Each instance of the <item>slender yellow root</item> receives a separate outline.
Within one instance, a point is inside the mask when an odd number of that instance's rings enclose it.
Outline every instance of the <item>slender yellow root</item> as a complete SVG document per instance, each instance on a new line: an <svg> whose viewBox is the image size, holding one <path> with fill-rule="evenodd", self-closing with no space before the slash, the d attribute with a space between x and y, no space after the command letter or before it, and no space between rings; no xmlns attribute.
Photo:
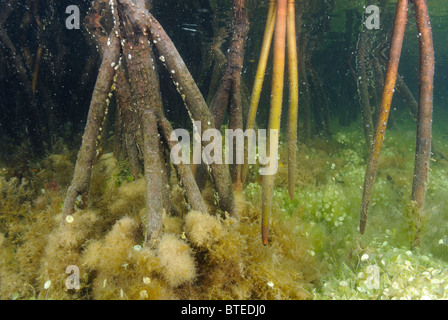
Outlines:
<svg viewBox="0 0 448 320"><path fill-rule="evenodd" d="M269 129L268 148L271 161L277 161L278 154L279 134L282 102L283 98L284 74L285 60L286 28L287 4L287 0L278 0L277 4L276 23L274 41L274 55L273 74L271 94L271 102L269 122ZM265 246L267 243L268 237L269 218L271 209L273 193L275 173L263 175L262 188L262 241Z"/></svg>
<svg viewBox="0 0 448 320"><path fill-rule="evenodd" d="M295 180L295 165L296 161L297 139L298 104L298 79L297 56L297 49L295 25L295 13L294 0L288 2L287 21L287 45L288 63L289 85L289 99L288 144L288 188L290 197L292 200L294 196Z"/></svg>
<svg viewBox="0 0 448 320"><path fill-rule="evenodd" d="M256 115L260 98L261 91L265 73L267 62L268 57L271 44L275 21L275 11L276 13L275 1L271 1L270 4L267 19L258 66L255 79L252 93L251 98L250 105L247 122L246 129L247 130L253 129L255 122ZM246 177L248 162L248 151L247 144L245 144L245 158L241 174L242 182L244 182Z"/></svg>

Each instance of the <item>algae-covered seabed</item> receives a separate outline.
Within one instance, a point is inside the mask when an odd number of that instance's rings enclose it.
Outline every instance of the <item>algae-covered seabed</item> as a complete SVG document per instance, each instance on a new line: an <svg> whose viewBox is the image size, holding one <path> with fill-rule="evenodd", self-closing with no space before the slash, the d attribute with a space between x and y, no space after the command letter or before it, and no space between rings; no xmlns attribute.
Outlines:
<svg viewBox="0 0 448 320"><path fill-rule="evenodd" d="M349 125L341 126L333 111L331 123L332 137L315 137L307 145L298 143L295 197L290 201L287 185L286 142L281 143L279 172L276 176L269 246L263 246L260 238L261 186L254 176L255 167L250 169L248 182L237 202L240 220L231 219L215 207L215 197L210 186L205 187L202 194L211 214L207 215L190 210L185 200L184 191L173 173L170 180L170 194L173 213L163 216L164 235L156 249L145 248L141 228L145 221L145 180L132 178L128 161L115 159L111 152L112 143L106 143L101 155L95 163L88 207L73 214L73 222L59 229L63 199L72 177L77 151L61 139L49 154L27 164L26 171L5 160L0 174L0 299L444 299L448 297L448 163L443 155L448 155L448 141L446 99L444 95L448 86L443 70L447 71L447 24L440 21L447 16L447 6L442 0L430 3L437 61L435 85L433 143L439 153L432 156L425 207L425 231L419 248L410 248L416 220L409 212L415 149L416 126L405 105L396 98L381 155L365 235L359 235L359 215L367 152L359 117ZM415 32L411 25L406 37L400 69L405 75L412 92L417 96L417 43L410 40ZM333 32L344 27L343 7L337 0L333 18ZM326 64L325 53L332 52L330 39L318 55ZM330 102L332 110L346 107L341 100ZM76 267L80 274L65 272L68 266ZM259 20L263 21L267 8L257 8L261 11ZM247 60L256 59L257 54L248 52ZM347 1L356 9L360 1ZM8 148L20 155L21 148ZM76 283L79 274L79 287L73 288ZM267 102L259 108L269 108ZM81 136L78 131L69 134Z"/></svg>

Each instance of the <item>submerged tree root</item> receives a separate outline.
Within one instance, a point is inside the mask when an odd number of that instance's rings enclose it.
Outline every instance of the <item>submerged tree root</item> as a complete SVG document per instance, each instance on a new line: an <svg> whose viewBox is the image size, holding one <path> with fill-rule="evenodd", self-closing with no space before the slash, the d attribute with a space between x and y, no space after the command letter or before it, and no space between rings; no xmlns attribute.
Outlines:
<svg viewBox="0 0 448 320"><path fill-rule="evenodd" d="M111 90L115 89L118 105L118 124L124 130L117 129L117 134L123 136L125 149L130 161L134 179L139 178L140 162L138 151L139 146L143 154L144 175L146 182L146 242L151 247L155 247L162 238L162 211L170 212L168 171L171 166L166 163L165 151L169 152L171 135L172 127L165 117L157 71L156 56L153 52L153 46L157 47L158 58L168 69L175 85L186 105L193 121L200 121L204 130L214 127L213 117L195 83L174 45L155 18L146 10L144 0L121 0L110 2L114 26L107 39L101 23L103 16L90 25L90 30L96 40L103 57L92 99L81 148L78 154L73 180L68 190L64 204L62 225L67 217L75 212L76 204L82 195L82 209L86 209L93 163L98 151L98 142L101 137L102 125L107 114L107 109L112 95ZM226 165L213 163L210 166L214 184L218 194L220 207L232 216L236 216L235 203L229 171ZM205 213L207 209L189 167L182 164L177 169L192 208ZM103 0L93 1L91 14L104 15L105 10ZM141 128L141 141L137 141L138 128ZM163 132L164 140L158 130ZM120 43L122 56L120 60ZM241 59L236 64L241 65Z"/></svg>

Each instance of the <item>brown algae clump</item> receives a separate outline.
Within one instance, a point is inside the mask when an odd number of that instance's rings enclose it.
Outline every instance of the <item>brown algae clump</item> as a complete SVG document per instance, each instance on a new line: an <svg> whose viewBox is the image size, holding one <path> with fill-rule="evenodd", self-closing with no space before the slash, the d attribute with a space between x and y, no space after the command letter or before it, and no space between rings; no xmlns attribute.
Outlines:
<svg viewBox="0 0 448 320"><path fill-rule="evenodd" d="M176 287L182 284L193 281L196 276L195 264L191 250L186 242L178 238L172 234L167 234L162 237L159 245L157 254L159 259L163 277L171 287Z"/></svg>
<svg viewBox="0 0 448 320"><path fill-rule="evenodd" d="M196 211L191 211L185 218L185 230L188 237L193 244L199 247L203 246L208 247L215 242L223 235L224 231L222 226L220 222L216 217Z"/></svg>
<svg viewBox="0 0 448 320"><path fill-rule="evenodd" d="M170 181L171 187L180 196L171 200L175 210L163 214L163 236L154 247L147 247L144 242L145 215L141 213L145 206L145 179L124 182L118 185L112 182L116 162L109 155L94 167L94 178L92 183L88 210L78 209L61 224L62 190L42 193L33 201L32 194L24 194L26 201L15 201L12 190L20 190L21 186L13 182L4 186L11 189L8 195L9 208L19 213L13 230L7 228L8 224L2 224L0 262L0 298L7 299L244 299L305 299L311 297L309 287L318 275L318 266L314 257L309 254L311 246L307 240L302 229L294 226L300 225L299 217L287 219L278 206L274 206L271 241L267 247L262 246L259 237L260 210L256 208L258 194L247 200L242 195L236 196L239 220L229 217L215 206L211 188L205 188L204 193L211 193L206 204L213 210L211 215L195 211L188 211L181 189L176 181ZM65 272L68 267L78 271L79 288L67 287L67 279L76 275ZM54 179L61 182L55 171ZM29 212L24 221L22 216L25 212Z"/></svg>

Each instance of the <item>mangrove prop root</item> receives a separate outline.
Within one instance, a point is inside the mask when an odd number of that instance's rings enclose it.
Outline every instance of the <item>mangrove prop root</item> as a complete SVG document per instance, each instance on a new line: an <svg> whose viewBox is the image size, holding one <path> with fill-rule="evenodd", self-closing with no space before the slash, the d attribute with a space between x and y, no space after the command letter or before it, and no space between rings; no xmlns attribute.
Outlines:
<svg viewBox="0 0 448 320"><path fill-rule="evenodd" d="M367 59L368 55L366 51L367 51L367 33L364 29L359 36L358 48L357 65L358 70L360 75L357 81L358 90L361 107L361 111L364 134L366 143L369 149L372 144L373 135L374 127L372 119L372 107L371 109L368 87L368 78L366 68Z"/></svg>
<svg viewBox="0 0 448 320"><path fill-rule="evenodd" d="M168 213L172 212L173 207L172 206L171 197L170 190L171 192L170 180L172 168L170 161L169 146L161 139L160 128L158 137L159 141L159 156L161 160L162 164L162 195L163 209ZM157 120L161 116L157 115Z"/></svg>
<svg viewBox="0 0 448 320"><path fill-rule="evenodd" d="M25 58L19 52L3 26L7 19L14 9L12 1L8 1L1 4L0 11L0 41L10 53L10 54L14 61L15 70L19 81L22 84L24 96L27 102L24 104L28 105L28 111L29 117L27 117L26 124L27 129L30 134L28 136L33 149L39 150L43 149L41 135L42 137L42 132L41 128L43 124L40 120L40 111L38 108L38 101L32 90L32 81L28 74L28 69ZM46 107L43 111L49 111Z"/></svg>
<svg viewBox="0 0 448 320"><path fill-rule="evenodd" d="M301 109L303 117L303 124L301 130L301 134L303 141L305 144L309 142L311 135L311 96L309 83L307 74L306 61L306 57L307 55L306 51L308 46L308 35L303 31L300 38L301 40L299 46L300 51L299 68L301 82L303 85L303 89L301 90L303 93L303 98L301 104Z"/></svg>
<svg viewBox="0 0 448 320"><path fill-rule="evenodd" d="M418 103L414 96L402 77L399 73L397 73L396 88L397 93L402 96L402 99L404 99L405 103L408 108L411 115L415 122L417 120L418 108ZM374 61L374 65L376 76L377 83L376 86L382 88L384 85L382 68L383 62L387 60L382 54L378 54Z"/></svg>
<svg viewBox="0 0 448 320"><path fill-rule="evenodd" d="M199 189L197 185L190 167L188 164L178 163L180 164L175 164L176 169L179 175L186 192L188 202L191 206L192 210L199 211L204 213L208 213L207 207L203 199ZM172 127L169 121L164 117L159 117L158 121L159 127L164 137L165 141L168 144L170 151L177 143L169 138L173 131L174 132Z"/></svg>
<svg viewBox="0 0 448 320"><path fill-rule="evenodd" d="M373 141L365 175L361 208L360 231L362 235L364 233L369 205L373 188L378 160L384 138L388 118L396 81L398 68L406 25L407 15L408 0L399 0L397 4L395 19L392 36L389 56L389 60L386 73L386 77L379 111L377 124L375 130Z"/></svg>
<svg viewBox="0 0 448 320"><path fill-rule="evenodd" d="M269 156L272 162L272 158L277 162L280 123L283 95L285 56L287 3L287 0L278 0L274 35L273 59L274 63L273 68L273 74L271 94L271 101L269 121L269 132L274 134L269 134L268 145L267 150L274 151ZM262 183L262 242L265 246L268 240L269 218L271 210L274 185L275 174L270 173L263 176Z"/></svg>
<svg viewBox="0 0 448 320"><path fill-rule="evenodd" d="M43 51L43 47L39 46L36 52L36 57L34 63L33 73L32 80L32 90L34 96L36 94L36 90L38 78L40 63Z"/></svg>
<svg viewBox="0 0 448 320"><path fill-rule="evenodd" d="M374 77L375 82L374 82L376 90L376 96L378 97L382 95L382 90L384 87L384 75L383 66L381 62L381 58L376 55L375 55L372 60L373 67ZM397 72L397 88L398 86L398 80L399 76ZM378 102L378 106L379 104L381 102Z"/></svg>
<svg viewBox="0 0 448 320"><path fill-rule="evenodd" d="M102 24L105 19L106 15L106 11L108 6L107 2L103 0L93 0L88 12L84 20L84 25L89 35L91 36L86 39L89 43L92 43L93 47L97 46L96 47L101 57L107 44L108 34Z"/></svg>
<svg viewBox="0 0 448 320"><path fill-rule="evenodd" d="M103 59L99 71L93 93L88 114L85 130L75 166L73 179L65 197L63 211L63 223L67 215L73 213L76 199L81 194L84 199L84 205L86 205L86 196L89 190L92 172L93 163L96 155L98 142L100 138L103 123L107 110L109 98L115 72L113 65L118 62L120 51L120 45L118 37L115 36L115 28L109 36L110 42L109 46L106 46L103 55Z"/></svg>
<svg viewBox="0 0 448 320"><path fill-rule="evenodd" d="M164 199L169 200L163 195L167 184L164 180L166 176L163 152L157 126L157 119L163 112L162 101L159 84L159 80L156 72L151 47L147 39L146 27L129 4L120 2L118 4L118 12L120 19L120 28L122 39L122 49L125 59L130 79L131 89L138 114L141 116L144 169L144 174L146 182L146 209L147 225L146 240L149 246L155 246L160 239L162 231L162 217L163 209L169 210ZM143 1L134 2L139 7L144 7Z"/></svg>
<svg viewBox="0 0 448 320"><path fill-rule="evenodd" d="M247 118L246 131L254 128L257 111L263 82L270 48L274 29L276 8L275 1L270 1L269 9L267 19L266 25L263 38L261 51L251 96L249 110ZM245 159L242 170L242 180L244 183L247 172L248 162L248 151L247 144L245 144Z"/></svg>
<svg viewBox="0 0 448 320"><path fill-rule="evenodd" d="M297 57L297 50L295 26L295 14L294 1L288 1L287 24L287 44L288 64L289 86L289 105L288 128L288 185L289 195L292 200L294 196L295 180L296 155L297 149L297 132L298 110L298 80Z"/></svg>
<svg viewBox="0 0 448 320"><path fill-rule="evenodd" d="M123 139L114 139L113 146L113 156L118 160L122 159L123 158L127 158L127 152L125 148L125 140ZM114 135L118 137L124 137L123 128L124 130L123 117L122 113L117 102L116 112L114 122Z"/></svg>
<svg viewBox="0 0 448 320"><path fill-rule="evenodd" d="M418 210L423 210L426 190L427 186L428 172L430 160L431 148L432 115L433 103L433 84L435 63L432 33L427 5L425 0L415 0L414 5L417 24L417 28L419 35L420 62L419 81L419 92L416 147L414 173L414 177L412 189L412 200L416 202Z"/></svg>
<svg viewBox="0 0 448 320"><path fill-rule="evenodd" d="M146 241L150 247L155 247L161 237L162 231L162 219L163 209L162 188L164 187L162 178L163 170L162 160L160 159L159 146L160 141L158 137L157 119L155 114L150 110L145 110L142 115L142 127L144 158L144 168L146 184Z"/></svg>
<svg viewBox="0 0 448 320"><path fill-rule="evenodd" d="M214 64L212 72L206 101L210 105L216 93L221 80L227 63L227 59L225 55L221 50L221 46L227 37L227 29L224 27L220 27L220 19L214 14L213 23L213 39L209 49L211 49L209 53L213 60L214 60ZM215 7L214 11L217 10Z"/></svg>
<svg viewBox="0 0 448 320"><path fill-rule="evenodd" d="M245 38L247 37L248 25L247 11L245 5L245 0L233 0L233 26L232 37L229 50L228 49L227 65L216 93L211 105L210 109L213 114L215 121L215 127L220 129L223 118L228 105L232 103L232 94L240 95L240 88L241 72L244 58ZM233 101L234 102L238 103L238 106L234 106L234 108L240 107L241 101Z"/></svg>
<svg viewBox="0 0 448 320"><path fill-rule="evenodd" d="M418 103L409 88L404 81L402 77L398 74L397 75L397 81L396 85L397 89L397 92L402 95L402 96L405 101L405 103L408 107L410 113L412 117L415 121L417 121L418 111Z"/></svg>
<svg viewBox="0 0 448 320"><path fill-rule="evenodd" d="M319 77L313 67L311 61L311 53L306 54L306 64L309 74L311 82L316 91L316 100L317 104L316 111L319 115L319 124L315 119L317 132L321 132L324 136L328 137L331 136L330 123L330 112L326 94Z"/></svg>
<svg viewBox="0 0 448 320"><path fill-rule="evenodd" d="M415 122L417 123L418 113L418 103L411 91L402 77L397 72L397 76L396 89L397 93L401 95L405 103L409 110L410 114ZM439 149L432 138L431 141L431 154L436 158L446 160L447 156L442 152L440 148Z"/></svg>
<svg viewBox="0 0 448 320"><path fill-rule="evenodd" d="M192 120L201 122L201 130L214 129L214 119L201 93L184 62L173 43L157 20L146 10L139 10L138 15L143 15L147 24L151 39L154 42L159 54L159 59L163 62L167 69L191 116ZM212 178L219 198L219 204L222 210L226 211L232 216L237 216L235 201L228 165L213 163L210 166ZM207 141L203 141L205 146Z"/></svg>
<svg viewBox="0 0 448 320"><path fill-rule="evenodd" d="M137 111L132 102L132 95L130 87L124 73L123 67L121 64L117 71L116 87L115 94L122 117L123 127L124 141L133 177L136 179L140 176L141 168L138 152L137 141L136 137L138 125L137 118Z"/></svg>
<svg viewBox="0 0 448 320"><path fill-rule="evenodd" d="M31 82L27 74L27 68L21 56L5 30L3 27L3 23L7 20L6 19L12 11L12 6L5 5L1 8L5 10L2 15L0 22L0 40L3 44L10 52L15 64L17 75L20 81L25 85L27 89L31 90L32 86Z"/></svg>
<svg viewBox="0 0 448 320"><path fill-rule="evenodd" d="M214 117L215 128L220 129L224 115L226 110L229 110L229 128L234 130L239 129L243 129L243 117L241 97L241 76L245 50L245 41L248 31L248 23L247 12L245 4L245 0L233 0L233 24L232 37L229 50L228 49L227 65L216 93L211 105L210 109ZM241 177L241 164L234 164L234 189L240 192L242 188Z"/></svg>
<svg viewBox="0 0 448 320"><path fill-rule="evenodd" d="M239 88L240 84L240 79L233 82L233 93L230 100L231 102L231 106L229 110L229 128L233 130L243 129L243 120L241 100L241 92ZM234 164L233 169L234 173L233 184L233 189L237 192L242 192L242 184L241 175L242 165L237 162L235 151L232 155ZM236 150L236 141L232 141L229 143L233 143L233 150Z"/></svg>
<svg viewBox="0 0 448 320"><path fill-rule="evenodd" d="M39 44L38 48L37 48L35 56L34 63L32 78L32 89L33 95L35 95L37 86L39 70L41 60L43 51L44 49L41 38L43 33L44 29L41 18L40 17L38 7L39 9L39 1L37 0L35 1L34 2L33 9L33 13L37 27L38 31L38 35L37 37Z"/></svg>

